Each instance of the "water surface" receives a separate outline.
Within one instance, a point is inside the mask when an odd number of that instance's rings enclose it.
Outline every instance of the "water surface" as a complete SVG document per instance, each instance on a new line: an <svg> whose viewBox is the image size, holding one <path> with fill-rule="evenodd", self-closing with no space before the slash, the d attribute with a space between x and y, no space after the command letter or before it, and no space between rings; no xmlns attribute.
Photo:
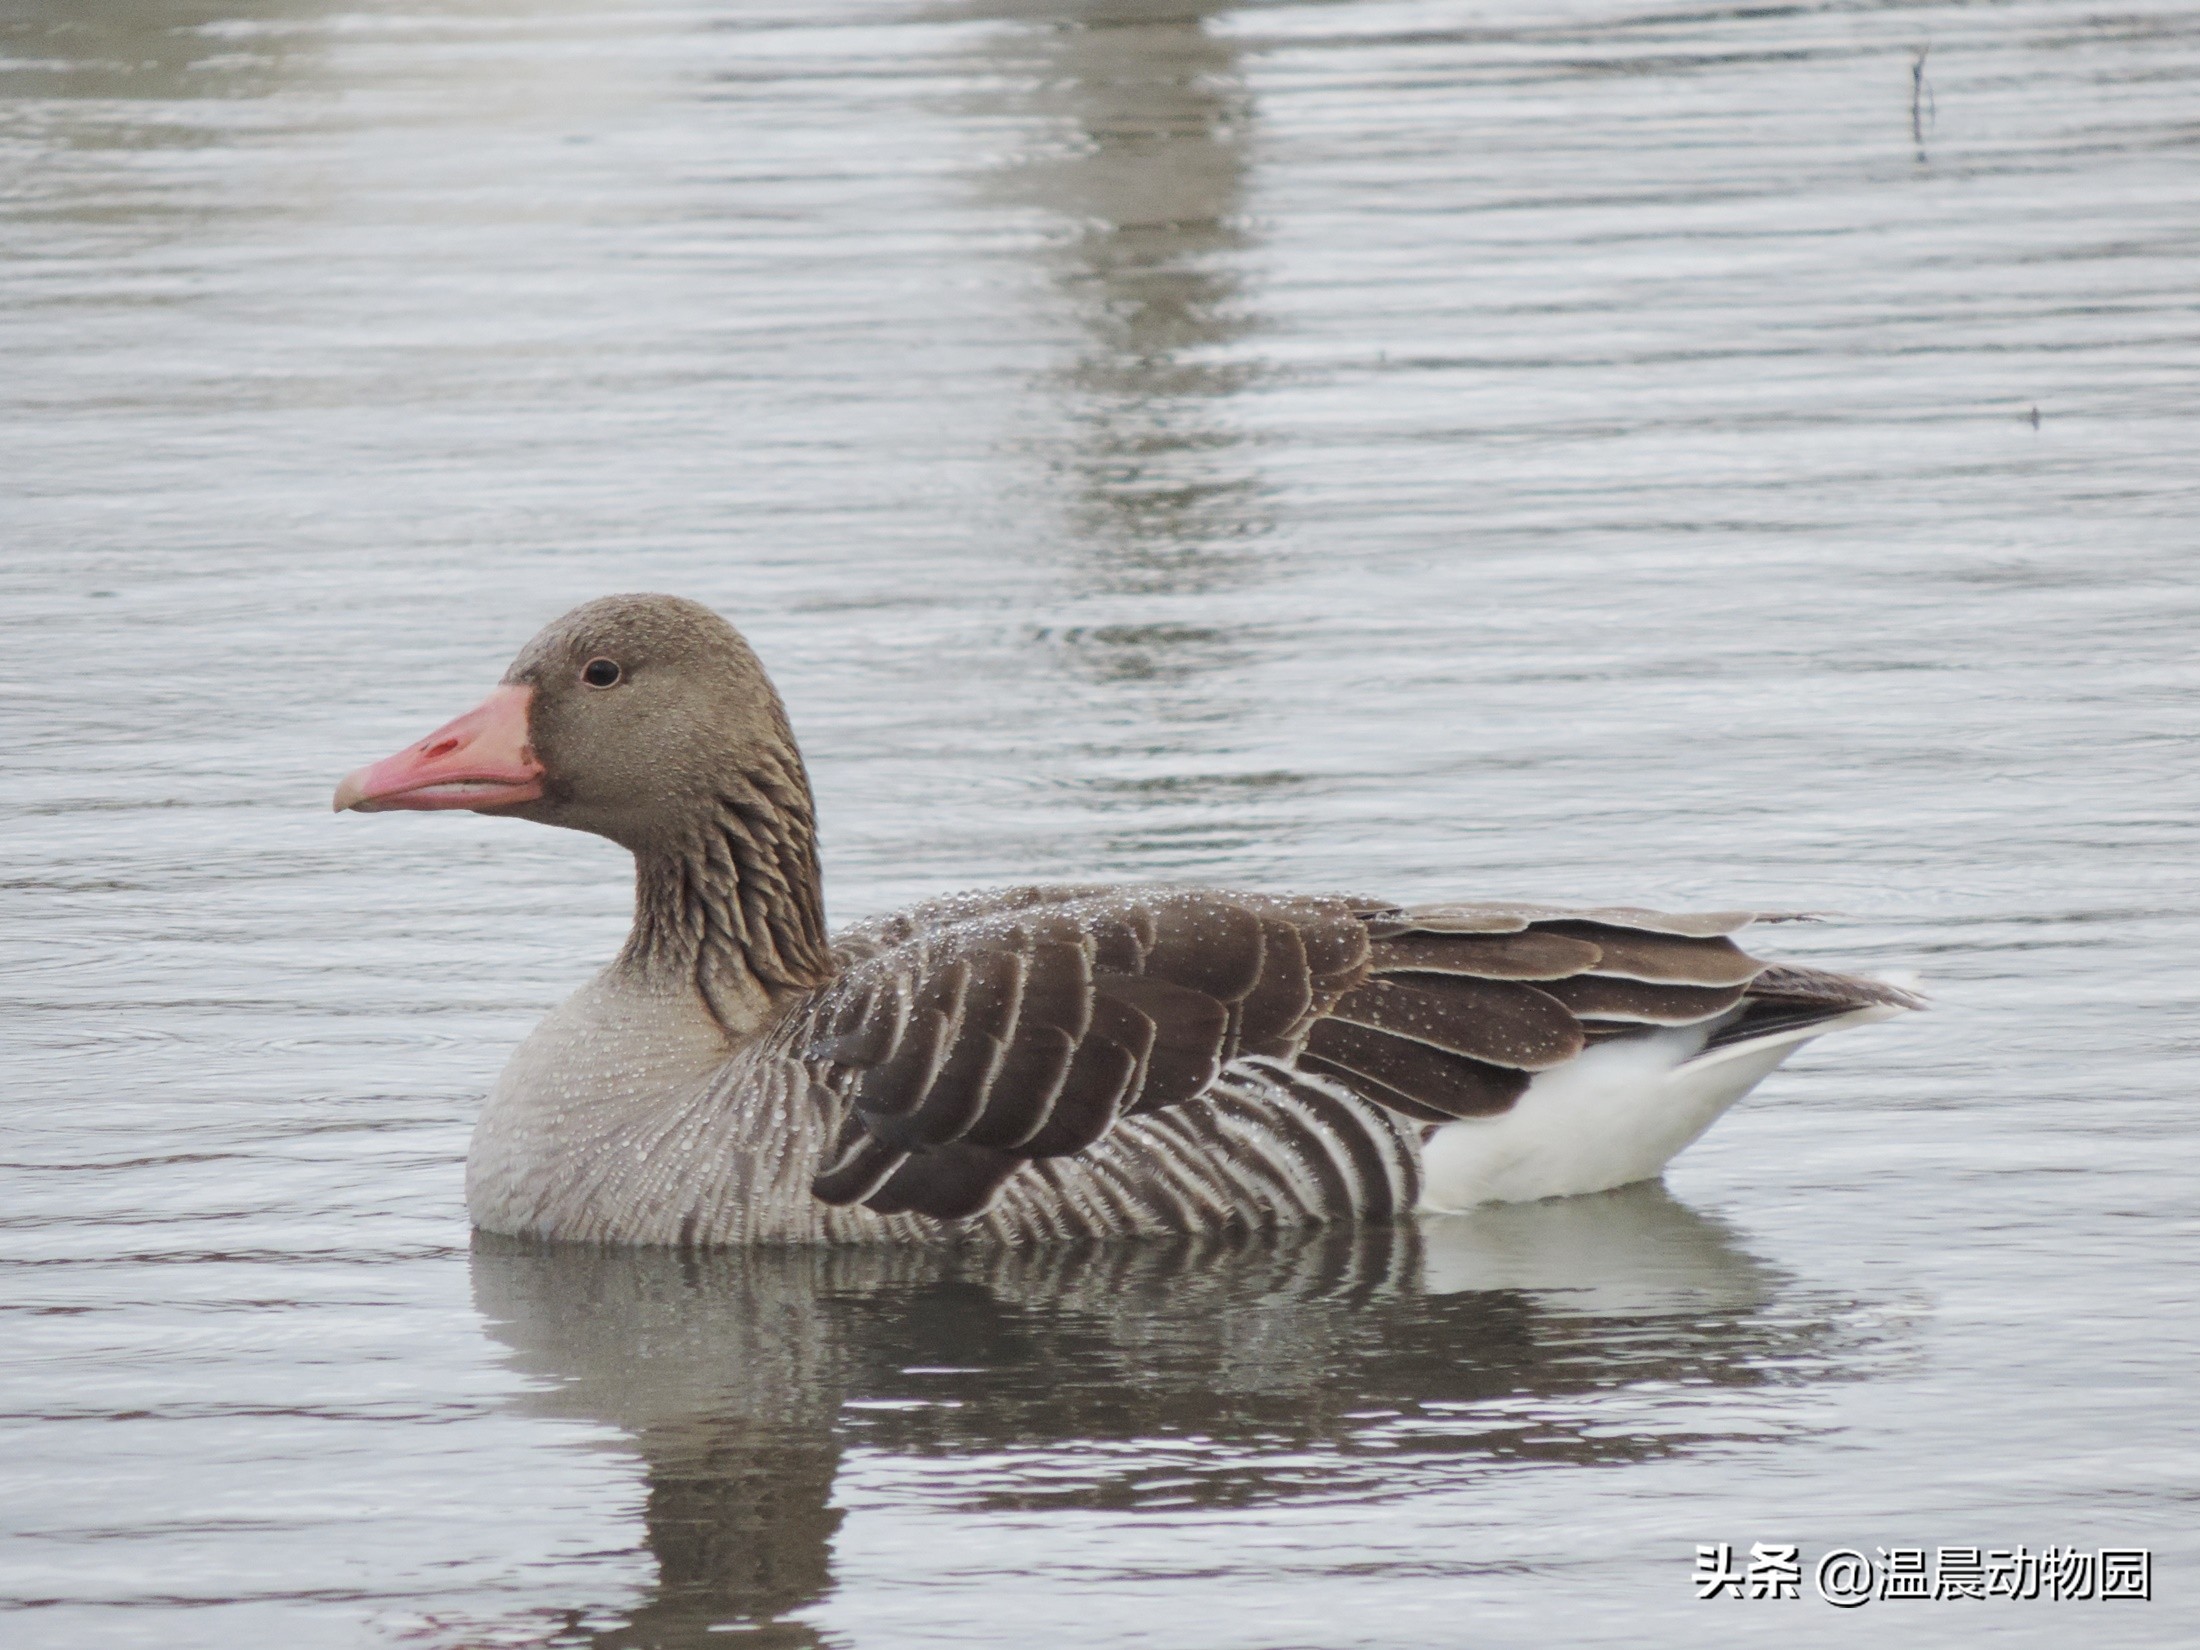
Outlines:
<svg viewBox="0 0 2200 1650"><path fill-rule="evenodd" d="M11 1646L682 1644L1370 1646L1758 1641L2186 1643L2199 1561L2191 1077L2200 896L2193 402L2200 387L2200 12L2192 8L1322 4L805 4L22 0L0 11L0 744L5 756L0 1601ZM1922 968L1936 1011L1812 1048L1675 1165L1664 1188L1384 1233L982 1259L561 1254L469 1240L459 1178L472 1111L508 1048L617 944L628 890L609 845L472 817L328 818L333 778L470 705L537 625L590 594L641 587L699 596L747 628L787 694L818 785L836 918L967 885L1063 875L1830 911L1777 947L1838 966ZM2153 1546L2154 1605L1694 1604L1694 1544Z"/></svg>

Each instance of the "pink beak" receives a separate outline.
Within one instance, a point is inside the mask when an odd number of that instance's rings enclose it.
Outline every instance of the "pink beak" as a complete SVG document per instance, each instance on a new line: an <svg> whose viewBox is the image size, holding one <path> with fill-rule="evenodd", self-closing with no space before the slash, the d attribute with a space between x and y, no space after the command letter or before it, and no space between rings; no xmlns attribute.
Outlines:
<svg viewBox="0 0 2200 1650"><path fill-rule="evenodd" d="M495 689L481 705L399 753L347 775L335 790L335 811L486 809L540 799L544 770L530 747L528 717L533 688L506 684Z"/></svg>

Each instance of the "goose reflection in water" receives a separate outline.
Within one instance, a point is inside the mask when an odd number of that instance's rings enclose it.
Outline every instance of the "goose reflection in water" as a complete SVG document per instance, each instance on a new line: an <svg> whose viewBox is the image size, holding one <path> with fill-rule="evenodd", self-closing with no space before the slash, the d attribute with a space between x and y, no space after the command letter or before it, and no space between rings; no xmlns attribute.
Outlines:
<svg viewBox="0 0 2200 1650"><path fill-rule="evenodd" d="M754 1628L742 1641L777 1646L823 1642L797 1615L830 1594L835 1481L850 1456L912 1503L971 1511L1251 1508L1291 1501L1404 1497L1457 1487L1495 1469L1614 1467L1781 1432L1768 1390L1855 1376L1884 1362L1888 1338L1858 1302L1815 1295L1744 1251L1727 1228L1650 1186L1379 1228L1321 1229L1224 1240L937 1252L850 1248L691 1252L547 1246L476 1236L475 1302L520 1372L542 1383L519 1402L532 1413L609 1423L633 1437L647 1477L646 1538L659 1569L654 1593L621 1623L563 1639L617 1647L701 1645L731 1622Z"/></svg>
<svg viewBox="0 0 2200 1650"><path fill-rule="evenodd" d="M1252 686L1267 639L1232 606L1230 595L1278 576L1279 562L1260 545L1274 526L1256 443L1236 407L1265 377L1255 264L1261 243L1249 205L1259 121L1236 39L1213 23L1236 9L1220 0L970 0L956 15L1003 25L983 36L970 101L991 125L1006 115L1023 136L1017 153L982 174L980 197L1026 227L1035 213L1044 231L1030 243L1049 324L1062 332L1060 355L1033 384L1045 411L1016 446L1041 465L1071 624L1038 626L1035 639L1060 668L1094 686L1132 731L1076 745L1076 783L1097 816L1120 821L1107 848L1147 870L1266 840L1285 822L1270 806L1306 776L1266 764L1248 773L1230 750L1243 728L1276 712Z"/></svg>
<svg viewBox="0 0 2200 1650"><path fill-rule="evenodd" d="M1267 529L1258 475L1242 452L1247 438L1223 410L1259 369L1222 352L1254 330L1243 265L1255 242L1244 218L1253 109L1232 42L1206 28L1206 19L1234 8L1208 0L982 0L971 15L1027 25L989 37L990 81L1010 91L1016 113L1037 119L1044 137L988 179L987 194L1011 208L1040 208L1056 226L1039 251L1051 285L1083 338L1074 355L1045 381L1069 427L1065 443L1047 454L1061 469L1071 539L1084 554L1072 577L1097 594L1183 594L1219 590L1254 571L1239 546Z"/></svg>

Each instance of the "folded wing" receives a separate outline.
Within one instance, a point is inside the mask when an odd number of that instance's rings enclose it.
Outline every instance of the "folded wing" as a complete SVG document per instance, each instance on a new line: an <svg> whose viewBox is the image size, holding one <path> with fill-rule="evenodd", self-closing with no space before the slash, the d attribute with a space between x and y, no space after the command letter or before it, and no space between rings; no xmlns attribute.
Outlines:
<svg viewBox="0 0 2200 1650"><path fill-rule="evenodd" d="M1083 1152L1124 1117L1195 1099L1237 1062L1272 1063L1330 1081L1405 1117L1432 1124L1507 1110L1535 1077L1601 1040L1710 1021L1736 1026L1765 968L1728 937L1754 919L1749 913L1671 915L1628 908L1585 910L1509 904L1452 904L1411 908L1344 898L1286 898L1195 889L1036 887L935 903L842 938L843 972L811 1002L797 1026L798 1050L818 1080L846 1099L846 1124L812 1191L826 1202L955 1219L978 1213L1022 1163ZM1765 1018L1835 1017L1882 987L1834 975L1774 971Z"/></svg>

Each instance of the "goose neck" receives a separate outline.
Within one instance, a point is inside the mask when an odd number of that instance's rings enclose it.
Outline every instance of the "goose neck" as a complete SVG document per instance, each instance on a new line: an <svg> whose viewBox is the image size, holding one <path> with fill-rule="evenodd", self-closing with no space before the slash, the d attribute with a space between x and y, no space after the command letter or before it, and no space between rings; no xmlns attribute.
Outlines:
<svg viewBox="0 0 2200 1650"><path fill-rule="evenodd" d="M816 852L814 813L799 764L788 773L753 778L725 787L676 831L636 847L636 915L621 966L663 983L690 983L727 1034L737 1040L754 1034L788 997L815 989L832 974Z"/></svg>

